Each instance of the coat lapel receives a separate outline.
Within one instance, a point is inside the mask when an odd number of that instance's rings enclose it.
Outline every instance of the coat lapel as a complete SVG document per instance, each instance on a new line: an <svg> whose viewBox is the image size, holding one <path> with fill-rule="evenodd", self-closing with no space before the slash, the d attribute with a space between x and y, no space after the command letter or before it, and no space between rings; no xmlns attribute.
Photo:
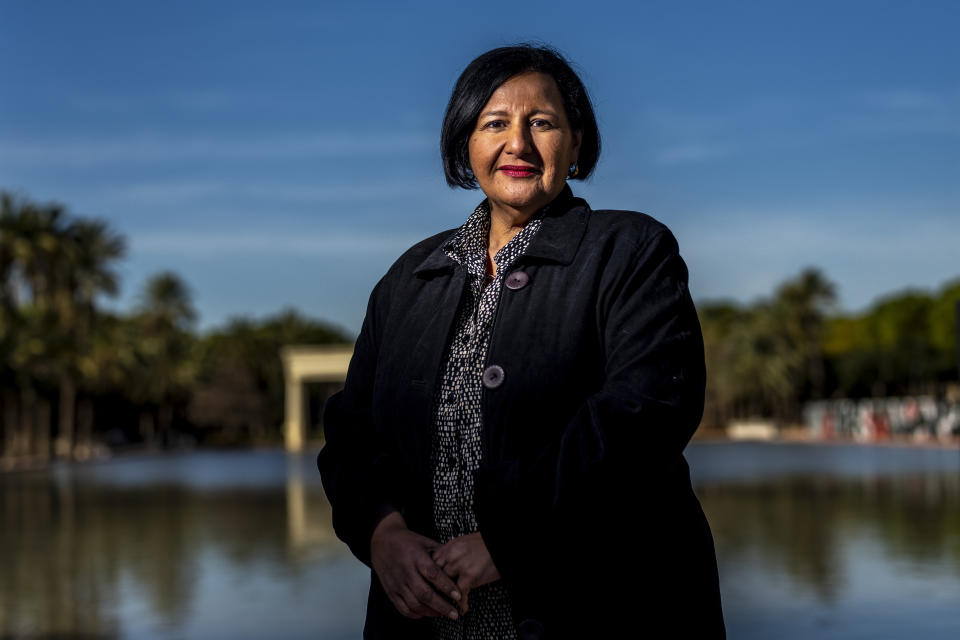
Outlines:
<svg viewBox="0 0 960 640"><path fill-rule="evenodd" d="M584 200L574 197L570 188L567 184L561 193L547 208L543 215L542 226L533 238L523 255L518 258L518 262L534 261L538 260L566 265L572 263L586 230L590 209Z"/></svg>

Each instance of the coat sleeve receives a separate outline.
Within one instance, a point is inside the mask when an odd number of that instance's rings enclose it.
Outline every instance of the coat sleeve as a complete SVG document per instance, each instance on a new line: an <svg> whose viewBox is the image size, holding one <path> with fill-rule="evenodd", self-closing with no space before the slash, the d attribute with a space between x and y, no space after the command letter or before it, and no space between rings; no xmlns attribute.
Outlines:
<svg viewBox="0 0 960 640"><path fill-rule="evenodd" d="M678 468L684 448L699 424L703 409L705 378L702 337L696 312L687 289L687 269L679 255L675 238L665 227L645 242L627 244L608 259L597 293L597 320L604 351L603 385L580 405L570 421L560 430L561 436L529 458L485 464L477 471L475 506L480 532L501 574L507 581L523 574L550 543L582 545L584 540L570 540L564 536L580 535L588 528L610 526L612 512L630 511L621 501L637 499L638 488L654 486Z"/></svg>
<svg viewBox="0 0 960 640"><path fill-rule="evenodd" d="M381 519L392 511L403 509L403 502L395 480L398 476L395 458L378 444L372 417L371 405L376 371L379 336L385 311L384 280L380 281L371 294L365 318L354 349L343 390L330 397L324 411L324 433L326 441L318 456L317 462L325 492L331 504L333 525L336 535L348 545L354 555L365 564L370 565L370 540L372 532Z"/></svg>

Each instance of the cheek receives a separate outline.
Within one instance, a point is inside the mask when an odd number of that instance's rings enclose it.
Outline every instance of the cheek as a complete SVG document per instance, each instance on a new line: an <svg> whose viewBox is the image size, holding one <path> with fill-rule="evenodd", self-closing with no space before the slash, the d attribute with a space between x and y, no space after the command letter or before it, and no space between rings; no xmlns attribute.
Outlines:
<svg viewBox="0 0 960 640"><path fill-rule="evenodd" d="M564 145L556 145L556 147L551 150L551 166L554 171L565 176L568 170L570 152L568 147Z"/></svg>
<svg viewBox="0 0 960 640"><path fill-rule="evenodd" d="M549 158L548 164L555 168L558 167L566 170L566 166L569 164L568 159L572 156L570 140L564 138L559 140L555 139L549 141L544 150Z"/></svg>
<svg viewBox="0 0 960 640"><path fill-rule="evenodd" d="M482 140L471 138L468 143L468 156L471 167L475 168L482 168L486 166L490 163L493 152L490 145L484 144Z"/></svg>

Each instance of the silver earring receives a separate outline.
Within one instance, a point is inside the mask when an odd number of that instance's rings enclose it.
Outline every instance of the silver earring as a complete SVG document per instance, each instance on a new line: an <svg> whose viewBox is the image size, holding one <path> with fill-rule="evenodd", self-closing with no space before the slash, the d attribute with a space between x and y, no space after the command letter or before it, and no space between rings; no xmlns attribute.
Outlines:
<svg viewBox="0 0 960 640"><path fill-rule="evenodd" d="M578 162L574 162L574 163L570 165L567 178L569 179L577 176L579 172Z"/></svg>

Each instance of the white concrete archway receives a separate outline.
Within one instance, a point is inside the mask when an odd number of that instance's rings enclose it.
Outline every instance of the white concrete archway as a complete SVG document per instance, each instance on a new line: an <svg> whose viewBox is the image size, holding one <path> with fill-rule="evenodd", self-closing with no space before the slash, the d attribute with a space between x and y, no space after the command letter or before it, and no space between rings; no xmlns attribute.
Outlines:
<svg viewBox="0 0 960 640"><path fill-rule="evenodd" d="M292 345L282 348L280 354L282 359L285 382L285 406L284 437L286 449L291 452L302 451L306 438L305 400L302 386L308 382L344 383L354 346L350 345Z"/></svg>

